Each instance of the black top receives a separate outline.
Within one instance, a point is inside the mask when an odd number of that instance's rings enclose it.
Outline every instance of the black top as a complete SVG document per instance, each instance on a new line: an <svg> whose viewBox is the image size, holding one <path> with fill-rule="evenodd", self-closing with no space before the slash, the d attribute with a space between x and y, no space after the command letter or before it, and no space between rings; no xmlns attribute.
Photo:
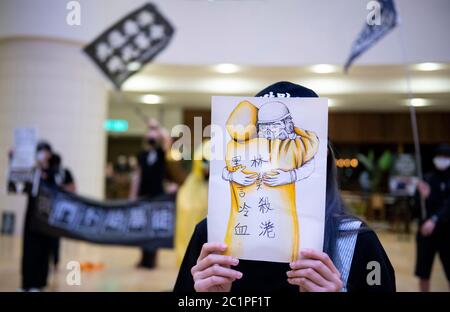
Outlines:
<svg viewBox="0 0 450 312"><path fill-rule="evenodd" d="M73 183L74 183L74 179L72 174L70 170L68 169L64 169L64 178L63 185L67 185Z"/></svg>
<svg viewBox="0 0 450 312"><path fill-rule="evenodd" d="M442 225L448 225L450 218L450 169L444 171L439 171L435 170L427 174L424 179L430 186L431 191L429 196L426 201L426 206L427 218L434 216L438 216L438 222Z"/></svg>
<svg viewBox="0 0 450 312"><path fill-rule="evenodd" d="M141 172L140 183L138 191L138 197L146 197L151 198L163 194L163 180L165 176L165 153L161 148L157 148L152 151L143 151L137 155L139 165Z"/></svg>
<svg viewBox="0 0 450 312"><path fill-rule="evenodd" d="M22 289L41 288L46 287L49 267L50 254L55 247L56 238L41 232L33 227L33 214L36 207L37 197L33 196L32 191L32 184L27 185L28 200L24 228L22 252L22 265L21 269L22 275ZM41 180L53 185L63 186L75 182L71 173L67 168L62 172L49 169L43 169L41 176Z"/></svg>
<svg viewBox="0 0 450 312"><path fill-rule="evenodd" d="M63 170L56 173L54 175L53 180L54 178L54 183L58 185L59 186L66 186L70 184L74 183L74 179L72 174L70 170L66 168L63 169Z"/></svg>
<svg viewBox="0 0 450 312"><path fill-rule="evenodd" d="M367 231L361 231L358 235L347 285L348 292L374 292L379 291L388 292L392 292L396 290L394 270L383 248L376 235L372 230ZM298 293L298 286L292 285L287 282L286 272L290 270L288 263L281 263L258 261L240 260L238 265L234 268L243 273L242 279L235 281L232 286L231 292L263 292L270 293L279 292ZM179 272L173 292L187 293L194 292L194 282L191 273L191 268L195 265L203 244L207 242L207 224L206 219L197 225L188 247ZM367 264L372 261L377 261L380 265L380 285L369 286L367 282L367 276L374 268L367 269Z"/></svg>
<svg viewBox="0 0 450 312"><path fill-rule="evenodd" d="M57 171L49 169L42 169L41 180L45 181L51 185L55 185L61 187L74 183L74 179L72 174L70 170L64 167L63 171ZM27 207L26 214L24 231L29 230L29 225L35 203L35 198L32 193L33 183L27 183L26 190L28 197Z"/></svg>

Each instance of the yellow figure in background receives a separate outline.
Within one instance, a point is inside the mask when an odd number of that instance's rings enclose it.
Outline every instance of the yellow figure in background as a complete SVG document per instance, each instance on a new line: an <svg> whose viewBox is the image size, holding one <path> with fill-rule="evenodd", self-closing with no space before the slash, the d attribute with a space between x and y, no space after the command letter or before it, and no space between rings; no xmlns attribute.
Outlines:
<svg viewBox="0 0 450 312"><path fill-rule="evenodd" d="M208 183L209 171L210 149L210 141L205 141L196 149L192 165L192 170L185 182L180 188L177 195L176 204L176 210L175 246L177 265L180 266L190 239L197 223L206 217L208 202Z"/></svg>
<svg viewBox="0 0 450 312"><path fill-rule="evenodd" d="M264 104L259 109L249 102L245 101L238 104L227 120L227 129L232 139L227 145L226 154L226 166L223 171L222 178L230 183L231 197L231 209L225 241L228 246L227 253L242 259L253 259L255 253L264 254L266 259L277 262L287 262L296 260L299 243L299 228L297 212L295 183L308 177L314 171L314 157L318 149L319 139L315 133L295 127L289 110L285 104L279 101L275 101Z"/></svg>

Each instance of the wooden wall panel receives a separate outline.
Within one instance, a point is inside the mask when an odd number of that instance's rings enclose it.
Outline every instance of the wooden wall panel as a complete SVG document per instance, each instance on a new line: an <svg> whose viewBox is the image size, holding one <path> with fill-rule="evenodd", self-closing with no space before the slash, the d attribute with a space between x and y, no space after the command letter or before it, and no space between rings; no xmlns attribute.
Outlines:
<svg viewBox="0 0 450 312"><path fill-rule="evenodd" d="M329 114L329 137L333 142L343 144L409 144L413 142L411 126L409 113L362 113L352 112L338 113L334 112ZM450 113L429 112L431 113L418 113L417 118L421 142L425 144L435 144L445 142L450 143ZM184 123L193 129L193 121L195 116L203 117L203 128L207 126L210 122L210 110L200 110L184 110Z"/></svg>
<svg viewBox="0 0 450 312"><path fill-rule="evenodd" d="M369 144L383 144L412 143L413 140L409 113L331 113L329 117L329 135L331 140L336 143ZM425 144L433 144L445 142L450 142L450 113L417 113L417 119L419 130L420 141Z"/></svg>

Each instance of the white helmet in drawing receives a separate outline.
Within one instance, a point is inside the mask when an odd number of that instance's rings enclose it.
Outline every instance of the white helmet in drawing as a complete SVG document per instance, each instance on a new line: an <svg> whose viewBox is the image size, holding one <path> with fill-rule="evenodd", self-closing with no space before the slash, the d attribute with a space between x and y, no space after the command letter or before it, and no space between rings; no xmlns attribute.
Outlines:
<svg viewBox="0 0 450 312"><path fill-rule="evenodd" d="M294 126L290 112L286 105L278 101L274 101L265 104L260 107L258 111L258 118L257 122L258 128L258 137L262 138L271 139L279 139L283 140L288 139L292 139L296 137L294 130Z"/></svg>
<svg viewBox="0 0 450 312"><path fill-rule="evenodd" d="M277 101L272 101L274 102L269 102L261 106L258 111L258 123L270 123L283 120L287 117L290 117L291 115L286 105L281 102Z"/></svg>

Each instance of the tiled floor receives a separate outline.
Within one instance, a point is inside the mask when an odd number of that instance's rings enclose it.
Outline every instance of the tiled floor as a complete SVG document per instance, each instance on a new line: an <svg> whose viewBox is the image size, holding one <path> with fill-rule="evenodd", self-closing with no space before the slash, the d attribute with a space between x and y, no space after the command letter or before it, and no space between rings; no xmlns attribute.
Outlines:
<svg viewBox="0 0 450 312"><path fill-rule="evenodd" d="M146 270L134 268L140 256L140 251L135 248L102 246L64 239L61 246L61 261L59 270L50 274L48 291L171 291L177 274L174 252L170 250L161 250L158 257L158 268L154 270ZM379 236L396 270L397 285L398 291L417 291L417 281L412 274L415 256L415 248L413 236L401 238L397 235L383 231ZM0 236L0 291L14 291L20 286L20 268L21 240L17 237ZM69 286L66 282L67 270L64 265L73 260L80 261L103 262L105 266L103 270L81 273L81 286ZM432 285L432 291L448 291L447 284L440 262L436 260L433 272Z"/></svg>
<svg viewBox="0 0 450 312"><path fill-rule="evenodd" d="M395 270L396 274L397 290L400 291L418 291L418 282L415 276L413 275L415 262L415 236L407 236L383 232L378 234L379 238L383 245ZM436 257L432 273L431 291L448 291L448 284L441 264L438 257Z"/></svg>

